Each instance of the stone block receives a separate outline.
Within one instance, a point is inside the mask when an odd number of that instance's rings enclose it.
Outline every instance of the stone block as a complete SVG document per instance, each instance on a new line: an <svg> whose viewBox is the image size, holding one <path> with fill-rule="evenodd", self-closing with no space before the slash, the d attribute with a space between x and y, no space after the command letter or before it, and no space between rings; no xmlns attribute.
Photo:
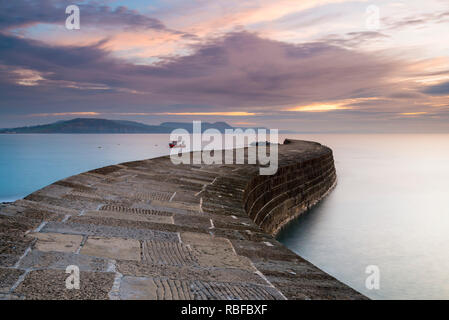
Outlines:
<svg viewBox="0 0 449 320"><path fill-rule="evenodd" d="M60 252L76 252L80 246L83 236L79 235L75 235L55 233L32 233L27 236L37 238L37 242L35 244L35 249L45 252L53 251Z"/></svg>
<svg viewBox="0 0 449 320"><path fill-rule="evenodd" d="M112 287L114 280L115 274L107 272L80 272L80 289L67 289L66 284L66 280L70 275L63 270L50 270L38 270L29 272L24 279L13 293L23 295L26 299L55 300L89 300L108 299L108 294Z"/></svg>
<svg viewBox="0 0 449 320"><path fill-rule="evenodd" d="M102 210L98 211L88 211L84 214L85 216L98 217L106 218L119 219L134 221L145 222L151 222L160 223L173 224L173 218L169 216L158 215L152 214L143 214L127 213L116 211L109 211Z"/></svg>
<svg viewBox="0 0 449 320"><path fill-rule="evenodd" d="M130 260L141 261L141 256L140 241L132 239L113 238L93 237L89 237L87 240L80 253L86 255L107 258L111 259Z"/></svg>

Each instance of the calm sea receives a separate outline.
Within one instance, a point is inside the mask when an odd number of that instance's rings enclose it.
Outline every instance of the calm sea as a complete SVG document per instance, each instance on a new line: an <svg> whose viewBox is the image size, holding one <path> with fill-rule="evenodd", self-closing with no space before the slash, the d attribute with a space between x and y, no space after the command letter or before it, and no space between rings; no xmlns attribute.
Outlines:
<svg viewBox="0 0 449 320"><path fill-rule="evenodd" d="M279 234L278 239L290 248L314 264L371 298L394 299L427 298L449 299L449 135L387 135L383 134L359 135L287 135L293 138L318 141L334 149L339 184L332 193L311 211L290 224ZM155 157L168 154L168 135L0 135L0 201L11 201L22 197L57 180L92 169L121 162ZM369 264L377 266L380 271L380 289L368 290L365 286L366 268Z"/></svg>
<svg viewBox="0 0 449 320"><path fill-rule="evenodd" d="M21 134L5 135L0 134L0 202L14 200L25 196L47 185L63 178L103 166L129 161L152 158L168 154L168 135L162 134L40 134Z"/></svg>
<svg viewBox="0 0 449 320"><path fill-rule="evenodd" d="M296 135L301 139L318 141L331 147L334 151L338 177L338 184L334 191L315 208L292 223L278 235L278 239L291 249L340 280L368 296L375 299L449 299L449 135ZM365 288L366 268L369 264L377 266L380 271L380 290L369 290Z"/></svg>

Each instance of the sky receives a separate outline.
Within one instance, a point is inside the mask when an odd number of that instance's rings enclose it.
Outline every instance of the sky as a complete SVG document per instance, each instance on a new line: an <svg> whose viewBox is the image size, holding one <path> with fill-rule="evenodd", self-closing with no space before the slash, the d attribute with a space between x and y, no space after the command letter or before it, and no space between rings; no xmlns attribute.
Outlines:
<svg viewBox="0 0 449 320"><path fill-rule="evenodd" d="M185 0L115 1L15 0L0 2L0 128L39 124L80 117L133 120L153 125L166 121L225 121L234 126L259 126L299 132L403 133L449 132L449 0L392 0L364 1L328 0ZM80 29L66 29L66 7L75 4L80 8Z"/></svg>

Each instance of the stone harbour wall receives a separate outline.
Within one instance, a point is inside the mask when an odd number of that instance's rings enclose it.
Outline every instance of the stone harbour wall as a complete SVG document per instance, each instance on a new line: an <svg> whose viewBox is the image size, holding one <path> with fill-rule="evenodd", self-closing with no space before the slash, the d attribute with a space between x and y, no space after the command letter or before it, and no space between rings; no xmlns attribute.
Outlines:
<svg viewBox="0 0 449 320"><path fill-rule="evenodd" d="M58 181L12 203L0 204L0 299L143 299L162 300L181 299L194 300L217 299L225 300L306 299L366 299L365 297L283 246L273 236L282 226L321 199L335 184L336 178L331 149L314 142L290 140L279 146L279 170L273 176L259 176L259 165L239 164L206 164L176 165L167 157L123 163L93 170ZM68 266L79 269L79 289L67 288Z"/></svg>
<svg viewBox="0 0 449 320"><path fill-rule="evenodd" d="M322 150L311 158L300 161L295 161L295 159L283 159L279 169L275 175L257 175L252 178L245 189L244 200L243 199L245 209L248 214L258 226L268 233L273 234L277 233L281 227L307 210L319 201L332 189L336 182L336 174L332 152L332 150L326 147L322 147ZM287 140L287 145L291 140Z"/></svg>

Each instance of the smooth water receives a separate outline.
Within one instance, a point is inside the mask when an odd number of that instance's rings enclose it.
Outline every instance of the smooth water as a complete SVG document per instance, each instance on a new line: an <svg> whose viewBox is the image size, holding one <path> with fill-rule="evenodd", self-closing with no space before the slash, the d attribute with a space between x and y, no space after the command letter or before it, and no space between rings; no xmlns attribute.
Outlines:
<svg viewBox="0 0 449 320"><path fill-rule="evenodd" d="M449 135L326 135L287 135L293 138L317 141L327 145L333 149L338 175L338 184L334 191L316 207L292 223L279 234L279 240L309 261L371 298L424 298L449 299ZM150 158L168 154L168 135L147 134L79 135L40 135L0 135L0 202L18 199L57 180L92 169L121 162ZM369 265L377 265L380 270L380 290L365 289L365 268Z"/></svg>
<svg viewBox="0 0 449 320"><path fill-rule="evenodd" d="M122 162L152 158L169 154L168 141L170 137L166 134L25 134L0 135L0 202L12 201L25 196L47 185L64 178L93 169Z"/></svg>
<svg viewBox="0 0 449 320"><path fill-rule="evenodd" d="M301 139L318 141L331 147L334 152L338 177L337 188L315 208L289 225L278 236L278 240L317 266L371 298L392 299L449 299L449 135L295 135ZM365 270L368 265L377 265L380 271L380 290L368 290L365 286L366 275Z"/></svg>

